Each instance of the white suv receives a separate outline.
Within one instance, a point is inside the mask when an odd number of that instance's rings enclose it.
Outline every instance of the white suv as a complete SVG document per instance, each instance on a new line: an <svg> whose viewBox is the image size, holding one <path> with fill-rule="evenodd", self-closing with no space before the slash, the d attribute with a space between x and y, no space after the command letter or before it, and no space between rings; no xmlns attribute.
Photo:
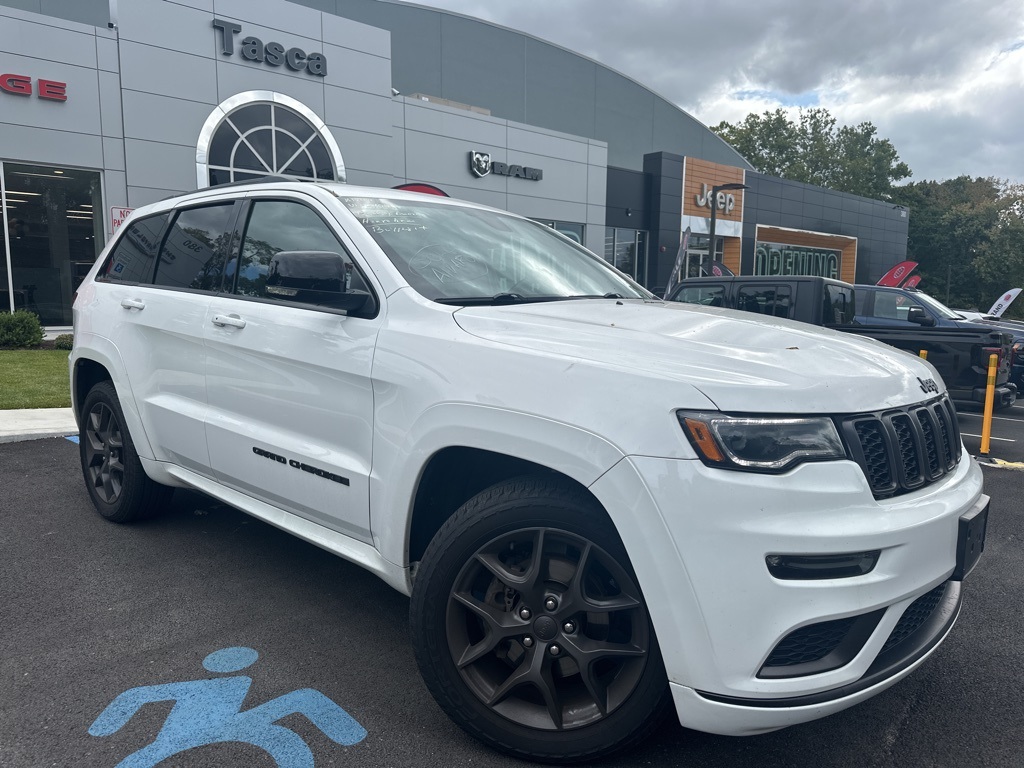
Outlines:
<svg viewBox="0 0 1024 768"><path fill-rule="evenodd" d="M908 674L936 649L960 614L962 580L981 554L988 506L978 465L962 451L955 415L941 381L926 362L870 340L726 310L662 302L583 248L539 223L481 206L411 193L274 179L208 189L137 210L82 284L77 297L71 375L86 486L101 515L125 523L156 511L174 486L196 489L365 567L411 598L412 631L423 678L442 707L468 732L497 748L527 758L572 762L625 748L648 733L671 702L683 726L720 734L754 734L821 717L869 698Z"/></svg>

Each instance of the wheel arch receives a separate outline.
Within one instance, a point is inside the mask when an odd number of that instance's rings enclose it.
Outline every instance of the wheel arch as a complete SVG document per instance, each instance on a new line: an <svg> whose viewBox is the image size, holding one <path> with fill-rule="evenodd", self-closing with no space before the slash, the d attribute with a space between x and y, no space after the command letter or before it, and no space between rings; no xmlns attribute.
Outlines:
<svg viewBox="0 0 1024 768"><path fill-rule="evenodd" d="M441 525L467 500L483 489L514 476L528 474L549 474L586 489L624 456L621 450L603 437L576 426L533 415L487 405L467 403L445 403L431 407L419 417L405 433L403 441L388 444L388 450L375 451L374 478L371 482L371 525L376 546L389 561L412 566ZM405 509L405 516L388 516L389 511ZM393 479L387 484L381 478Z"/></svg>
<svg viewBox="0 0 1024 768"><path fill-rule="evenodd" d="M125 379L125 369L116 348L106 339L94 336L89 338L87 351L83 350L81 341L71 360L71 393L73 410L79 429L82 424L81 408L87 394L97 383L106 380L113 384L129 431L139 456L144 459L153 459L153 452L132 392Z"/></svg>

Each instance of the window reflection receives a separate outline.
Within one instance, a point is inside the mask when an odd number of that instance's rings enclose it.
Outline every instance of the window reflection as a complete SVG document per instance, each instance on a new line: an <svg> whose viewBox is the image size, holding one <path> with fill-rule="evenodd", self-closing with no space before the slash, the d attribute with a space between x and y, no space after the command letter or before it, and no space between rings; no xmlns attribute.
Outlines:
<svg viewBox="0 0 1024 768"><path fill-rule="evenodd" d="M3 162L0 171L3 175L5 193L3 203L7 219L4 241L10 252L10 282L6 263L0 263L0 310L25 309L36 313L45 326L70 326L72 297L104 244L100 172Z"/></svg>

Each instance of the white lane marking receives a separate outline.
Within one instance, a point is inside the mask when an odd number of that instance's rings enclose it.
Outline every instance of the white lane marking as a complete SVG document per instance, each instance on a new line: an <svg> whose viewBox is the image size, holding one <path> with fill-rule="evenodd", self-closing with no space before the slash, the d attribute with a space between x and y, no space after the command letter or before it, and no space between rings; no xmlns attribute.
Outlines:
<svg viewBox="0 0 1024 768"><path fill-rule="evenodd" d="M1016 442L1016 440L1012 439L1003 438L995 437L994 436L989 439L994 440L1006 442ZM964 436L974 437L980 439L982 435L978 435L967 433L960 433Z"/></svg>
<svg viewBox="0 0 1024 768"><path fill-rule="evenodd" d="M1019 419L1003 417L997 417L993 416L992 419L995 420L999 420L1008 421L1016 423L1024 423L1024 419ZM958 416L970 416L982 418L984 414L969 413L958 413Z"/></svg>

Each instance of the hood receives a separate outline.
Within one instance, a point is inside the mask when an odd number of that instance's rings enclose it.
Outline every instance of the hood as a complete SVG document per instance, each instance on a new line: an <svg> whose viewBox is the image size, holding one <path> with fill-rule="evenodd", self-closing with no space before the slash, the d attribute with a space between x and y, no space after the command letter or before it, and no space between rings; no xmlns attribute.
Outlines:
<svg viewBox="0 0 1024 768"><path fill-rule="evenodd" d="M552 354L691 384L724 411L780 413L854 413L910 404L935 396L921 382L931 378L944 391L942 380L929 364L905 352L872 340L797 322L686 304L603 299L599 300L572 300L516 305L459 308L452 316L463 330L482 339L543 354ZM674 407L689 407L681 401Z"/></svg>

